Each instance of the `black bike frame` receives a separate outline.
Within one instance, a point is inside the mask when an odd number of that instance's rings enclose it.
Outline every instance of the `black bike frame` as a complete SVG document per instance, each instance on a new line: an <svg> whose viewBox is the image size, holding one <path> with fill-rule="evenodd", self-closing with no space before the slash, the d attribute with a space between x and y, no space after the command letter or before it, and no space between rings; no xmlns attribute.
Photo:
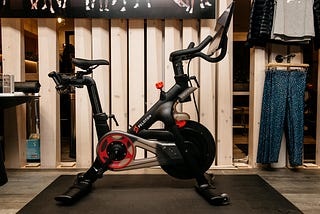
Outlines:
<svg viewBox="0 0 320 214"><path fill-rule="evenodd" d="M220 43L221 51L217 57L213 58L202 53L201 50L209 44L213 39L210 35L205 39L194 49L194 43L190 43L188 49L176 51L170 54L170 60L173 65L175 83L167 92L161 91L159 100L128 130L128 133L147 139L158 139L174 142L181 154L184 160L186 165L190 167L190 170L194 175L199 185L200 184L206 183L206 180L193 158L185 144L183 136L182 136L174 118L174 105L178 100L181 102L190 100L190 94L192 91L188 84L190 77L184 73L182 61L189 60L196 57L200 57L210 62L217 62L221 60L226 53L227 39L227 35L222 34L222 39ZM72 85L77 87L86 85L90 99L98 137L99 140L110 131L107 120L111 116L107 116L102 110L98 92L96 86L95 81L90 77L84 75L89 72L78 72L76 77L70 79L69 85ZM107 159L105 163L101 163L97 157L90 169L83 175L83 179L89 179L92 183L107 170L110 163L113 161ZM165 125L164 129L154 131L148 129L157 121L162 121ZM59 80L54 80L59 83Z"/></svg>
<svg viewBox="0 0 320 214"><path fill-rule="evenodd" d="M156 158L151 160L147 158L135 162L134 157L130 156L130 160L132 164L121 166L123 170L132 168L143 167L147 167L150 161L158 163L163 166L160 161L162 157L162 148L169 146L179 153L179 160L183 159L183 169L187 169L196 180L197 182L197 191L207 200L213 204L225 204L229 202L228 197L221 195L218 196L210 191L209 182L194 155L193 150L185 140L189 140L182 135L183 131L192 134L195 130L199 135L198 128L205 130L201 124L189 121L185 127L183 121L189 120L189 116L183 112L177 112L175 108L177 103L181 103L191 101L190 95L196 89L188 82L194 78L184 73L182 62L198 57L205 59L206 61L214 63L219 61L225 56L227 47L227 30L229 26L234 6L233 2L224 13L218 18L216 28L216 33L213 37L209 35L197 46L191 41L187 49L180 50L172 52L169 59L173 65L175 84L166 92L161 89L160 98L136 123L125 132L117 131L112 132L108 124L108 118L113 118L113 115L106 115L102 110L99 95L95 82L92 78L84 75L91 74L96 67L110 64L105 60L97 60L73 59L74 65L84 70L77 73L75 77L65 78L55 72L48 73L50 78L51 76L56 83L56 90L61 91L71 85L77 87L87 86L99 142L97 149L97 157L89 169L84 173L78 174L75 182L69 190L62 195L56 197L56 200L68 203L77 200L89 191L93 182L102 176L106 170L118 169L111 165L117 161L119 152L126 153L123 149L115 145L110 147L110 151L108 151L108 145L113 143L107 142L108 137L112 137L114 133L119 137L130 138L137 143L133 146L146 146L145 148L155 152ZM160 121L164 123L165 127L161 129L149 129L156 121ZM201 51L210 44L208 55ZM172 170L180 170L178 165L172 164ZM218 53L220 49L220 53L217 57L212 57L214 53ZM123 157L119 155L119 160Z"/></svg>
<svg viewBox="0 0 320 214"><path fill-rule="evenodd" d="M143 130L149 129L156 121L160 121L164 123L166 127L171 127L169 126L175 125L175 121L173 117L173 106L177 101L179 99L179 95L189 87L188 84L189 79L187 75L175 76L176 84L167 91L168 92L161 91L160 98L138 121L127 131L132 134L139 135L140 131Z"/></svg>
<svg viewBox="0 0 320 214"><path fill-rule="evenodd" d="M142 137L146 135L154 139L162 138L163 140L174 141L179 151L186 151L183 137L180 133L173 116L173 106L179 100L179 95L189 88L188 84L189 78L183 71L182 60L172 61L175 75L175 84L166 92L161 90L160 94L160 98L127 132L131 134ZM98 91L94 79L88 76L82 76L82 79L76 78L70 81L70 85L79 86L86 85L90 99L98 137L99 140L110 131L107 121L108 117L102 110ZM97 157L90 169L84 174L84 178L89 178L92 182L102 175L104 171L108 170L108 164L112 162L110 160L103 164L101 164ZM189 153L181 152L181 154L186 163L190 166L190 170L194 172L196 179L197 175L202 176L202 175ZM162 121L165 125L165 129L160 131L153 132L148 130L156 121Z"/></svg>
<svg viewBox="0 0 320 214"><path fill-rule="evenodd" d="M160 94L160 98L127 132L139 136L140 131L148 129L157 121L162 121L166 127L171 127L175 125L175 121L172 114L173 106L175 102L179 99L179 95L189 87L188 85L189 77L183 72L181 60L179 64L174 62L175 78L175 85L170 88L167 92L161 91ZM95 122L98 138L99 139L105 134L110 131L107 121L108 117L102 110L101 104L97 88L94 79L88 76L84 76L80 79L76 79L70 81L70 85L78 86L81 85L85 85L87 88L92 108L93 113L93 117Z"/></svg>

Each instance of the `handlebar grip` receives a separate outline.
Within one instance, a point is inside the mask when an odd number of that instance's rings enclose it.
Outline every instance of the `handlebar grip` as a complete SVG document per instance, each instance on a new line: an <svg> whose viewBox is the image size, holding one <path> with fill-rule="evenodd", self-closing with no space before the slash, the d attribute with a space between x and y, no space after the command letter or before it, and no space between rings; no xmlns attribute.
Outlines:
<svg viewBox="0 0 320 214"><path fill-rule="evenodd" d="M192 43L190 43L187 49L180 50L172 52L169 59L171 61L176 61L174 60L182 56L183 56L189 59L192 55L202 51L208 44L212 41L213 37L209 35L209 36L206 37L199 45L195 47L191 47L192 45Z"/></svg>
<svg viewBox="0 0 320 214"><path fill-rule="evenodd" d="M204 59L209 62L214 63L221 61L225 56L226 55L227 49L228 37L225 35L222 39L221 43L219 47L220 51L221 50L218 56L216 57L212 57L201 52L197 53L196 55Z"/></svg>
<svg viewBox="0 0 320 214"><path fill-rule="evenodd" d="M53 71L49 73L48 76L53 79L56 84L56 89L59 90L63 89L64 88L63 83L63 81L61 75L54 71Z"/></svg>
<svg viewBox="0 0 320 214"><path fill-rule="evenodd" d="M56 85L60 85L62 80L61 81L61 77L60 74L59 76L57 72L53 71L54 72L50 72L48 75L49 77L53 79L56 84Z"/></svg>

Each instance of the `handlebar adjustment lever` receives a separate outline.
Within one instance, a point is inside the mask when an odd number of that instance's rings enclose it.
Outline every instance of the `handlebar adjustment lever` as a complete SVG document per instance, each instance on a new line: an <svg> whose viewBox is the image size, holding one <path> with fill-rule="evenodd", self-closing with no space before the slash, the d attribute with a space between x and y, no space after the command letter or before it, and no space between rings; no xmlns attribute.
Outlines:
<svg viewBox="0 0 320 214"><path fill-rule="evenodd" d="M119 124L117 120L116 119L115 115L114 114L110 114L109 116L108 114L108 118L113 120L115 122L116 126L119 126Z"/></svg>

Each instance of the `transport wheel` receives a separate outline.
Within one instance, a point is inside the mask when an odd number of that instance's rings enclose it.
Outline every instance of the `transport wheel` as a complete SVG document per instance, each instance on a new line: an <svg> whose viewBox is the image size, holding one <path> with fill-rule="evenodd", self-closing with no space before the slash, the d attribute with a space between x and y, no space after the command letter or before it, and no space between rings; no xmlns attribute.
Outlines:
<svg viewBox="0 0 320 214"><path fill-rule="evenodd" d="M199 168L204 173L209 169L213 162L215 157L216 147L214 139L211 134L209 130L201 124L194 121L187 121L186 125L180 129L183 137L184 137L184 142L187 146L188 150L194 156L194 160L197 164ZM169 175L179 179L190 179L195 178L190 168L184 163L173 163L174 164L165 165L161 165L161 168Z"/></svg>

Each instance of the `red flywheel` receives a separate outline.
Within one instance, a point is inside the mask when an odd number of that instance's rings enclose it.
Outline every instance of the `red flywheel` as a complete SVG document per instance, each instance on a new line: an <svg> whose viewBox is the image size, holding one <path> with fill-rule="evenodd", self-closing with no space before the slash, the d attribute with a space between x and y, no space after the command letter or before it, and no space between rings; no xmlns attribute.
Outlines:
<svg viewBox="0 0 320 214"><path fill-rule="evenodd" d="M112 159L112 163L108 165L110 169L120 169L125 167L128 166L135 156L135 149L131 139L127 136L125 134L119 133L112 133L103 137L99 142L97 148L97 155L102 163L105 163L107 159Z"/></svg>

